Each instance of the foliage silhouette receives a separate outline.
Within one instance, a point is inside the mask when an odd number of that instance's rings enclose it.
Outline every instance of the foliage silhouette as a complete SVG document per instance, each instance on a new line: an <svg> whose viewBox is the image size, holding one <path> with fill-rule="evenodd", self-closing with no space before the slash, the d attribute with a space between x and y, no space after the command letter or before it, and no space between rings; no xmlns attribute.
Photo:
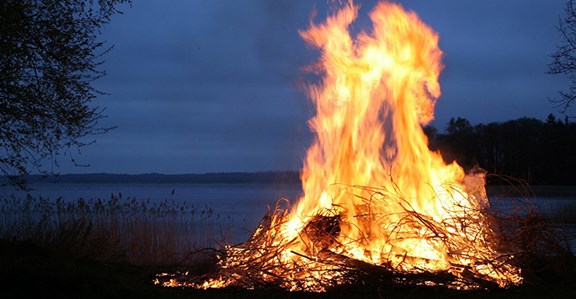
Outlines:
<svg viewBox="0 0 576 299"><path fill-rule="evenodd" d="M550 100L561 108L564 114L576 100L576 4L574 0L568 0L565 5L564 10L565 15L559 21L557 28L560 34L560 43L557 47L555 52L551 55L552 61L548 67L548 73L553 74L564 74L569 76L570 82L569 90L559 91L559 98Z"/></svg>
<svg viewBox="0 0 576 299"><path fill-rule="evenodd" d="M430 140L430 147L434 150L440 150L445 160L449 162L455 160L466 169L470 169L477 165L492 173L516 177L532 184L557 185L566 185L573 184L576 179L576 158L574 154L576 150L576 123L572 122L567 118L563 121L558 120L554 115L549 115L545 122L532 118L525 117L514 120L484 124L480 124L473 126L466 119L458 118L450 120L444 133L439 133L434 129L429 128L425 130Z"/></svg>
<svg viewBox="0 0 576 299"><path fill-rule="evenodd" d="M91 142L84 140L87 136L104 133L112 128L99 127L97 122L104 117L102 109L89 104L100 93L92 85L93 81L105 75L104 71L99 69L102 57L110 48L97 38L103 25L109 22L112 15L119 12L117 6L132 0L68 0L62 1L40 0L5 0L0 2L0 175L11 177L11 183L26 187L22 176L33 169L43 173L53 173L58 165L57 156L68 153L75 164L73 153Z"/></svg>

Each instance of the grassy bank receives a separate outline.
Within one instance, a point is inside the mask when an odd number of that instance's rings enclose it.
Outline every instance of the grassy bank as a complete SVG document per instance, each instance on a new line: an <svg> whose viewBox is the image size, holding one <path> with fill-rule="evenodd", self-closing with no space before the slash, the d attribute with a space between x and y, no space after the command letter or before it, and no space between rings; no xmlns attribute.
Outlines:
<svg viewBox="0 0 576 299"><path fill-rule="evenodd" d="M107 199L66 201L27 197L22 199L12 197L0 199L0 298L219 298L225 297L244 298L463 298L576 298L576 277L551 278L540 283L504 290L461 292L442 288L420 287L397 287L372 285L347 287L321 294L301 293L291 293L276 289L268 289L252 291L234 289L212 290L205 291L190 289L158 287L151 283L159 272L190 271L201 274L211 270L215 264L215 253L210 251L199 254L189 254L196 249L215 246L226 236L222 228L229 220L216 214L208 207L197 207L166 201L156 204L131 198L124 198L118 193ZM548 258L536 266L546 271ZM567 213L564 208L558 213ZM576 261L572 258L572 267ZM537 256L533 261L538 262Z"/></svg>

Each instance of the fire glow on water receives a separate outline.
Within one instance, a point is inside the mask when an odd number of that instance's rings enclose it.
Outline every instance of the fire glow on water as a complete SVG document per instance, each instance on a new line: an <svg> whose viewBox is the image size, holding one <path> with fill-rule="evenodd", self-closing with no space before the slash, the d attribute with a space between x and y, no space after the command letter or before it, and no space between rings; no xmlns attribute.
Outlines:
<svg viewBox="0 0 576 299"><path fill-rule="evenodd" d="M438 47L438 35L412 12L408 12L396 3L381 2L369 13L373 28L352 37L348 29L357 17L358 7L350 1L322 23L312 25L300 33L306 43L320 50L320 59L308 69L322 76L320 83L307 87L308 95L316 109L316 115L308 122L316 137L307 152L302 173L303 195L291 209L276 209L266 216L251 238L245 243L227 248L219 263L219 272L198 282L167 281L165 286L190 286L198 288L216 288L230 286L253 288L266 285L274 285L291 290L324 291L328 288L349 283L354 273L372 267L395 275L399 281L420 274L441 274L451 278L444 282L424 280L420 284L433 285L444 284L450 287L464 289L481 287L484 282L504 287L522 283L520 270L508 263L513 256L499 249L497 235L491 230L489 220L483 211L488 205L482 173L466 175L457 163L446 164L439 153L430 151L422 127L433 119L435 102L440 95L438 78L443 66L441 60L443 53Z"/></svg>

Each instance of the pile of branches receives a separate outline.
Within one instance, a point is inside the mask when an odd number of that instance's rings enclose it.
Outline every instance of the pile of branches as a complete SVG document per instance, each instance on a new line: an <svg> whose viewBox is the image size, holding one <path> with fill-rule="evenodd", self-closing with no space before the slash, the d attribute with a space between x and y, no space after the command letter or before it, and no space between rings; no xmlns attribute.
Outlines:
<svg viewBox="0 0 576 299"><path fill-rule="evenodd" d="M448 270L431 271L421 268L403 269L402 263L411 259L427 260L423 258L404 256L400 262L371 263L350 257L340 250L344 245L339 237L342 225L346 225L346 215L336 210L325 211L308 219L297 237L290 240L282 239L282 229L288 220L288 210L277 205L262 220L252 236L247 242L225 248L219 255L219 270L202 275L191 275L187 273L163 274L157 278L157 283L167 286L187 286L196 288L237 287L248 289L271 288L281 288L293 291L307 291L320 292L347 285L398 286L443 286L456 289L490 289L513 286L521 283L541 283L545 277L550 277L551 265L557 265L555 272L557 277L575 277L565 275L575 269L565 262L572 261L569 249L559 233L547 224L533 207L506 213L491 208L473 209L439 221L416 211L399 196L394 197L388 190L363 187L353 187L364 192L369 192L371 196L363 197L367 212L377 203L402 206L404 212L395 215L400 219L386 238L391 243L403 238L425 238L430 242L442 244L450 256L457 256L470 260L467 264L451 264ZM426 231L424 235L407 235L401 228L408 226ZM495 278L514 275L523 276L515 283L504 283ZM375 221L390 215L374 215L361 213L352 217L365 217L367 221ZM307 244L305 250L295 252L293 245L299 242ZM286 254L298 257L287 262ZM453 236L466 235L465 240ZM362 244L362 239L350 241ZM495 249L488 253L484 248ZM480 243L490 243L487 247Z"/></svg>

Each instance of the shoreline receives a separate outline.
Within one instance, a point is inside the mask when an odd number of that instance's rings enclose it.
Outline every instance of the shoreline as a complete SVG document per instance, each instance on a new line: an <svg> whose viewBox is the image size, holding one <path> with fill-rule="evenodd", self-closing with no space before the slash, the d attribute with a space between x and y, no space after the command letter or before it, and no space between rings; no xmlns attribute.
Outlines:
<svg viewBox="0 0 576 299"><path fill-rule="evenodd" d="M516 197L521 196L541 196L546 197L546 196L569 197L576 197L576 185L487 185L486 189L488 196L501 195L511 195Z"/></svg>

